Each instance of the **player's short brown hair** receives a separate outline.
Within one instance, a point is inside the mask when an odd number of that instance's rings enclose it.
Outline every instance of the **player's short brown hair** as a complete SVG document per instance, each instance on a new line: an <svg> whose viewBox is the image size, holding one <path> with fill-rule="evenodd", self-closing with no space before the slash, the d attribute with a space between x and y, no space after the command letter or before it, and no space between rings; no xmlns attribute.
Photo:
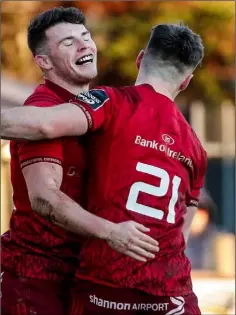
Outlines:
<svg viewBox="0 0 236 315"><path fill-rule="evenodd" d="M194 69L200 63L203 58L204 54L204 47L200 36L196 34L189 28L181 23L179 24L162 24L154 26L151 31L151 35L148 43L146 49L146 54L153 58L161 60L165 63L172 66L176 67L179 73L183 73L187 66Z"/></svg>
<svg viewBox="0 0 236 315"><path fill-rule="evenodd" d="M75 24L85 24L85 17L83 13L78 9L74 7L56 7L46 11L36 16L30 23L28 27L28 35L27 37L28 41L28 45L31 51L34 56L42 50L46 45L46 37L45 33L47 29L59 23L64 22Z"/></svg>

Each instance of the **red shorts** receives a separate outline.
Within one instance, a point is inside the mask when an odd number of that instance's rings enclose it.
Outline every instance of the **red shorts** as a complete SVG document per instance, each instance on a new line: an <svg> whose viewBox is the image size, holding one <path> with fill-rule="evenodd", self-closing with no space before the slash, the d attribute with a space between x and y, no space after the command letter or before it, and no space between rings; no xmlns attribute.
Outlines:
<svg viewBox="0 0 236 315"><path fill-rule="evenodd" d="M26 278L21 276L13 275L8 272L2 272L1 295L1 314L4 315L50 315L68 315L67 309L68 305L69 287L69 283L64 282Z"/></svg>
<svg viewBox="0 0 236 315"><path fill-rule="evenodd" d="M74 284L71 290L70 315L134 315L154 314L159 315L201 315L200 308L199 310L197 297L193 293L189 295L181 297L161 297L149 295L143 292L129 289L114 288L101 285L86 281L78 280Z"/></svg>

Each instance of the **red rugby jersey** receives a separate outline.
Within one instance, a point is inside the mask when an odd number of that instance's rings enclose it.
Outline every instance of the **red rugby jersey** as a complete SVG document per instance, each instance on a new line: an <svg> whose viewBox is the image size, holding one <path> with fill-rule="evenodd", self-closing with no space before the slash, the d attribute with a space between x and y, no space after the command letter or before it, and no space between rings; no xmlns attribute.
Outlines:
<svg viewBox="0 0 236 315"><path fill-rule="evenodd" d="M155 295L175 296L188 294L192 292L192 285L190 275L190 263L184 253L185 245L182 229L187 205L197 205L199 193L206 170L206 154L197 137L175 104L165 96L158 93L148 84L138 86L118 89L114 88L102 87L80 95L76 102L84 111L88 119L90 129L96 132L91 135L89 154L88 210L99 216L115 222L122 222L128 220L133 220L142 224L151 229L149 235L159 241L160 251L153 260L143 263L118 253L110 248L105 241L94 239L89 240L82 246L80 267L77 271L77 277L120 287L134 288Z"/></svg>
<svg viewBox="0 0 236 315"><path fill-rule="evenodd" d="M13 141L10 143L11 159L11 178L13 189L13 197L15 209L13 210L10 221L10 229L2 237L2 267L9 270L27 277L56 280L61 279L70 274L74 273L80 246L80 236L72 234L49 222L32 210L28 196L27 187L21 169L33 163L42 162L49 162L58 164L63 167L63 179L61 187L62 191L75 201L83 204L82 197L82 189L81 184L85 169L85 159L83 145L74 137L44 141L30 142L18 142ZM30 97L26 100L25 105L33 105L43 107L54 106L68 101L74 96L64 89L47 80L45 84L39 85Z"/></svg>

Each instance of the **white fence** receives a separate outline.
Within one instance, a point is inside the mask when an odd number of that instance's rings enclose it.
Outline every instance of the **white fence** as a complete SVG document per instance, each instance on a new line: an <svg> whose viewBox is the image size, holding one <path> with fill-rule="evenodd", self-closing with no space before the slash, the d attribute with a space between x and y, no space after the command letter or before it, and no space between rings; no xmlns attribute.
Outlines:
<svg viewBox="0 0 236 315"><path fill-rule="evenodd" d="M208 155L208 158L218 157L229 158L235 158L235 108L233 104L229 101L224 101L220 106L220 117L218 126L216 127L220 129L221 140L213 142L208 140L206 134L207 121L206 116L206 109L203 103L199 101L194 101L190 108L190 122L194 130L198 136Z"/></svg>

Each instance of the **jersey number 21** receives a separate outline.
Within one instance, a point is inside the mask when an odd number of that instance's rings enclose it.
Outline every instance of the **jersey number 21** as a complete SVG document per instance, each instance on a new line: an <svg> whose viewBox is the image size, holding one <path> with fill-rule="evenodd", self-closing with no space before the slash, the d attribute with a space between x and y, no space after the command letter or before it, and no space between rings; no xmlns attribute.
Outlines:
<svg viewBox="0 0 236 315"><path fill-rule="evenodd" d="M169 188L170 182L170 177L166 170L151 165L138 162L136 168L137 171L152 175L160 178L160 183L159 187L154 186L143 182L136 182L131 186L129 194L126 205L127 209L141 214L161 220L164 216L164 210L157 209L141 204L137 203L139 192L143 192L157 197L163 197L167 192ZM175 223L175 206L178 199L178 190L181 182L181 178L175 175L172 180L172 194L168 206L167 223Z"/></svg>

